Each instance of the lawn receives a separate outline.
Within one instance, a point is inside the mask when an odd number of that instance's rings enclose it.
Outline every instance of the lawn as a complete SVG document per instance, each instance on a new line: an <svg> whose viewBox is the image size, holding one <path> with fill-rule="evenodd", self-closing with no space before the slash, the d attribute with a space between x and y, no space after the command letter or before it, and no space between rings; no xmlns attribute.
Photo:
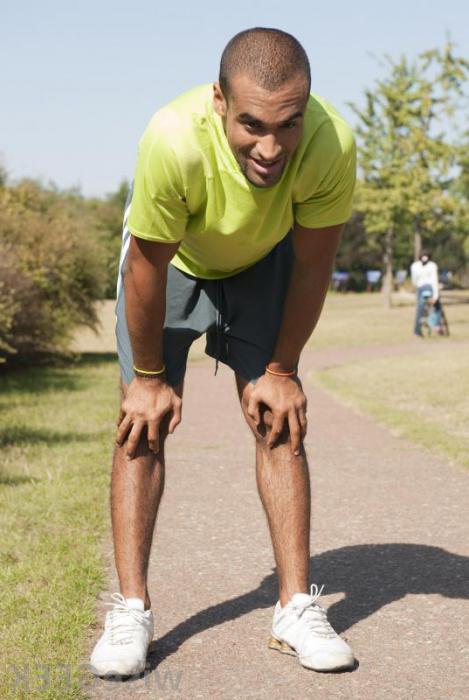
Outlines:
<svg viewBox="0 0 469 700"><path fill-rule="evenodd" d="M112 438L118 397L117 386L117 370L114 358L97 356L91 364L85 361L73 367L33 369L0 377L1 445L0 480L0 537L1 580L0 613L2 621L0 635L3 663L0 698L84 698L79 682L85 672L80 666L86 658L86 634L95 621L96 596L105 586L103 575L102 543L109 524L108 505Z"/></svg>
<svg viewBox="0 0 469 700"><path fill-rule="evenodd" d="M311 346L316 348L335 347L357 347L375 345L393 345L412 340L413 324L415 311L413 295L403 294L395 294L395 306L390 309L384 307L381 294L377 293L352 294L354 293L340 294L333 293L328 295L319 324L310 342ZM451 342L461 340L469 340L469 293L445 292L443 298L451 332ZM461 299L466 299L466 303L460 303Z"/></svg>
<svg viewBox="0 0 469 700"><path fill-rule="evenodd" d="M445 307L451 330L450 338L439 337L417 340L404 347L401 355L386 357L386 349L383 347L383 357L375 359L364 359L324 369L315 374L315 380L345 401L411 440L464 466L469 466L469 305L455 295L448 295L448 302ZM318 331L309 343L317 348L389 346L412 340L413 306L401 305L389 310L382 308L379 295L329 295Z"/></svg>
<svg viewBox="0 0 469 700"><path fill-rule="evenodd" d="M95 608L97 595L105 586L102 544L109 532L109 491L111 452L118 403L117 368L113 350L112 302L103 305L101 336L77 334L81 352L108 353L85 356L81 362L65 368L40 368L0 375L1 449L0 472L1 583L0 612L2 622L0 637L4 666L0 684L0 698L46 698L50 700L87 697L81 686L87 658L87 636L96 624ZM402 355L385 358L386 347L412 340L413 305L404 298L393 310L385 310L378 294L329 294L321 322L309 345L314 348L383 346L383 357L336 366L318 373L314 379L344 399L410 438L462 464L469 465L469 379L467 368L469 329L469 304L447 304L452 337L422 340L428 352L420 354L417 340ZM193 361L201 358L203 341L199 342L191 356Z"/></svg>

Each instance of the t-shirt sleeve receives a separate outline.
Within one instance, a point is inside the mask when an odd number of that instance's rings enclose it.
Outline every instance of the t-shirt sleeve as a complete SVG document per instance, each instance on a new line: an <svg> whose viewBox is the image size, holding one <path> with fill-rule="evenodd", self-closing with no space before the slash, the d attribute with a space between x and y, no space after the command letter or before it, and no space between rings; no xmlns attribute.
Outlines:
<svg viewBox="0 0 469 700"><path fill-rule="evenodd" d="M322 143L315 145L308 155L309 162L302 174L302 184L299 190L299 195L294 202L294 219L301 225L308 228L319 228L343 224L349 219L352 212L352 202L356 179L356 145L351 131L348 127L340 135L330 129L327 139ZM308 192L308 180L310 184L310 192Z"/></svg>
<svg viewBox="0 0 469 700"><path fill-rule="evenodd" d="M166 138L160 137L149 127L140 142L134 181L134 187L128 225L131 233L137 237L154 241L171 243L181 241L184 237L188 216L183 182L177 157Z"/></svg>

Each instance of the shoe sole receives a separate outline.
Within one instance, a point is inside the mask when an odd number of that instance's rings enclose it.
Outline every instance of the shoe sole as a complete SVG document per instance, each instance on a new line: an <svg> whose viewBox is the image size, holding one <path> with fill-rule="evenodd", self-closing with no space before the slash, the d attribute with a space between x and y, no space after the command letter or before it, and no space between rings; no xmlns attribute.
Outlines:
<svg viewBox="0 0 469 700"><path fill-rule="evenodd" d="M304 668L318 672L327 673L331 673L349 670L355 666L356 662L354 662L354 665L346 664L330 669L325 669L315 668L302 664L296 651L289 645L286 642L278 640L275 637L271 636L268 642L268 648L272 650L277 651L283 654L294 656L299 659L300 664Z"/></svg>
<svg viewBox="0 0 469 700"><path fill-rule="evenodd" d="M130 671L128 670L123 671L118 668L118 663L113 667L108 666L106 669L99 668L92 665L91 664L89 669L94 676L106 679L120 678L125 679L130 678L141 675L146 669L146 664L142 667L136 667Z"/></svg>
<svg viewBox="0 0 469 700"><path fill-rule="evenodd" d="M294 656L298 656L297 652L289 645L286 642L278 640L275 637L271 636L268 642L268 648L279 652L285 654Z"/></svg>

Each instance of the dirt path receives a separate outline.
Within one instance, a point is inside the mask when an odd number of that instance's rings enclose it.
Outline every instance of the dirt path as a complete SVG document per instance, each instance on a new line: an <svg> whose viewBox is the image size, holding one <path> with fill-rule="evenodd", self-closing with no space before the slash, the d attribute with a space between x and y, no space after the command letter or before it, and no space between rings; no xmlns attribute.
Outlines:
<svg viewBox="0 0 469 700"><path fill-rule="evenodd" d="M95 680L88 689L90 698L198 698L286 700L290 698L347 699L465 700L469 695L469 548L468 525L469 475L362 417L305 381L310 407L310 432L306 441L313 487L313 511L311 580L325 585L324 603L329 606L331 623L350 640L361 665L353 673L325 675L303 670L296 659L266 649L276 588L269 534L255 488L253 440L239 413L232 374L224 366L214 378L212 361L192 363L187 378L183 422L168 443L167 484L157 526L150 575L156 631L149 660L150 671L144 679L123 683ZM307 353L302 363L302 376L333 359L330 351L321 358L321 353ZM110 543L106 544L110 591L117 590ZM106 592L99 604L100 619L104 618ZM97 628L89 638L90 650L101 630Z"/></svg>

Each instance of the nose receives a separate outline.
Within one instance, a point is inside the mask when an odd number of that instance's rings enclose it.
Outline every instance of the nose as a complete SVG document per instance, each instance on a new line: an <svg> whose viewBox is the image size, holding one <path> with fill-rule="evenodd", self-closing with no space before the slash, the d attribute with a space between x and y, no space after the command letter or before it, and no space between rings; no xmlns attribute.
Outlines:
<svg viewBox="0 0 469 700"><path fill-rule="evenodd" d="M280 157L282 150L282 146L278 142L274 134L267 134L258 141L257 147L257 151L259 158L266 162L270 162L274 161Z"/></svg>

